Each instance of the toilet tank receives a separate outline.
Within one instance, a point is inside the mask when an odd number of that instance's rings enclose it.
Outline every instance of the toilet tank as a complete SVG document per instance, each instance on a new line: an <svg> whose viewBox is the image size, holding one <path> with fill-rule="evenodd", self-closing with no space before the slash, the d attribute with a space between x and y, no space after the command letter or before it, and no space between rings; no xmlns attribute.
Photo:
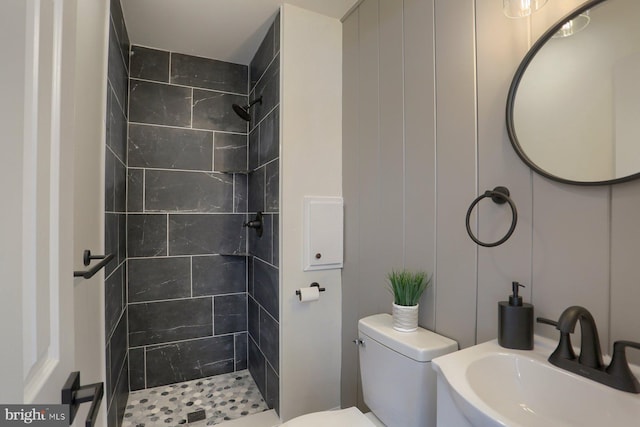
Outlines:
<svg viewBox="0 0 640 427"><path fill-rule="evenodd" d="M388 314L378 314L361 319L358 324L359 338L362 342L359 352L362 388L365 403L376 416L388 427L436 427L436 389L437 375L431 367L431 359L457 350L458 346L455 341L422 328L414 332L400 332L392 329L392 317Z"/></svg>

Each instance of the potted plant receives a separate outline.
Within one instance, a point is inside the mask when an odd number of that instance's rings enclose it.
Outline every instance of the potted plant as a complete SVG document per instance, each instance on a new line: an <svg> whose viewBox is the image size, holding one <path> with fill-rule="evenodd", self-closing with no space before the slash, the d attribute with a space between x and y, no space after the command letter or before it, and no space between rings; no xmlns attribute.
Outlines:
<svg viewBox="0 0 640 427"><path fill-rule="evenodd" d="M417 330L418 322L418 318L419 300L422 294L431 283L431 278L423 271L412 272L407 270L403 270L397 271L393 270L387 276L391 291L394 295L393 312L393 328L402 332L411 332Z"/></svg>

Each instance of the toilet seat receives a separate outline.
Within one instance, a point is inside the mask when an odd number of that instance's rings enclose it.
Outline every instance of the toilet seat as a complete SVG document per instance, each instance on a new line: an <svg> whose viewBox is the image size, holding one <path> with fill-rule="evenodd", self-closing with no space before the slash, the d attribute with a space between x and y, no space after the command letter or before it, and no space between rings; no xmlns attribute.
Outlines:
<svg viewBox="0 0 640 427"><path fill-rule="evenodd" d="M293 419L281 425L281 427L325 427L329 426L334 427L376 427L361 411L354 407L341 410L327 411L317 412L300 416Z"/></svg>

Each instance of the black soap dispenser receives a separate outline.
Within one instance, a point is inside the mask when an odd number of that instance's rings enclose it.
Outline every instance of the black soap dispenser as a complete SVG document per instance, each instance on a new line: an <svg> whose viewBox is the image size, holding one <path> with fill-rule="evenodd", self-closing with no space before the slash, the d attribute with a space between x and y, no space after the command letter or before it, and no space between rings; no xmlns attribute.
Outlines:
<svg viewBox="0 0 640 427"><path fill-rule="evenodd" d="M519 287L525 287L517 282L512 282L512 294L507 301L502 301L498 303L499 307L498 330L498 342L502 347L521 350L529 350L533 349L533 338L534 322L533 305L527 303L523 303L522 297L518 295Z"/></svg>

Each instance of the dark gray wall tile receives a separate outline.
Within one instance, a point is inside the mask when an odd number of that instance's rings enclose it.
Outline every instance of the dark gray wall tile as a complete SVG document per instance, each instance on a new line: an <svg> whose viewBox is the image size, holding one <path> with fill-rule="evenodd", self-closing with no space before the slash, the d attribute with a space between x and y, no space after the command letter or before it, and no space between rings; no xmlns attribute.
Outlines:
<svg viewBox="0 0 640 427"><path fill-rule="evenodd" d="M177 258L164 258L130 259L128 274L128 299L129 303L137 302L191 297L191 262L189 257L179 257Z"/></svg>
<svg viewBox="0 0 640 427"><path fill-rule="evenodd" d="M139 167L195 170L212 171L213 133L208 131L170 128L157 126L130 124L129 129L128 158L128 167Z"/></svg>
<svg viewBox="0 0 640 427"><path fill-rule="evenodd" d="M279 209L279 160L275 160L265 166L265 211L270 212L277 212Z"/></svg>
<svg viewBox="0 0 640 427"><path fill-rule="evenodd" d="M279 378L276 372L267 363L266 368L266 391L265 402L269 408L274 409L279 413Z"/></svg>
<svg viewBox="0 0 640 427"><path fill-rule="evenodd" d="M120 267L105 280L105 336L109 338L118 321L122 312L123 302L122 286L123 278L123 267Z"/></svg>
<svg viewBox="0 0 640 427"><path fill-rule="evenodd" d="M248 190L249 194L248 201L248 211L250 212L265 211L265 205L264 201L265 197L265 170L263 166L248 175Z"/></svg>
<svg viewBox="0 0 640 427"><path fill-rule="evenodd" d="M255 54L250 64L250 88L253 89L256 83L263 74L274 57L275 29L273 24L272 24Z"/></svg>
<svg viewBox="0 0 640 427"><path fill-rule="evenodd" d="M260 149L259 144L260 132L259 127L255 127L249 135L248 144L248 149L249 153L248 157L249 161L249 170L252 171L259 167L259 151Z"/></svg>
<svg viewBox="0 0 640 427"><path fill-rule="evenodd" d="M117 405L117 418L120 426L126 409L129 393L129 381L128 362L129 361L125 360L123 367L118 378L116 389L113 400L113 404Z"/></svg>
<svg viewBox="0 0 640 427"><path fill-rule="evenodd" d="M249 296L248 299L248 332L250 336L256 343L260 343L260 308L258 304L253 297Z"/></svg>
<svg viewBox="0 0 640 427"><path fill-rule="evenodd" d="M147 387L153 387L225 373L234 371L234 336L217 337L187 341L168 345L149 347L146 354L147 368Z"/></svg>
<svg viewBox="0 0 640 427"><path fill-rule="evenodd" d="M274 53L277 54L279 53L280 49L280 12L278 12L274 21Z"/></svg>
<svg viewBox="0 0 640 427"><path fill-rule="evenodd" d="M126 213L126 200L127 194L126 192L127 174L126 166L118 159L115 159L114 181L114 208L116 212Z"/></svg>
<svg viewBox="0 0 640 427"><path fill-rule="evenodd" d="M122 9L119 0L111 0L110 5L110 13L115 29L116 36L119 42L121 51L126 66L128 69L128 57L130 46L130 41Z"/></svg>
<svg viewBox="0 0 640 427"><path fill-rule="evenodd" d="M133 348L129 350L129 355L130 387L131 391L141 390L145 388L145 377L144 348Z"/></svg>
<svg viewBox="0 0 640 427"><path fill-rule="evenodd" d="M263 310L260 310L260 348L271 366L275 369L276 373L279 372L279 324L272 317Z"/></svg>
<svg viewBox="0 0 640 427"><path fill-rule="evenodd" d="M144 173L143 169L136 169L128 168L128 175L127 206L127 212L143 212L143 185Z"/></svg>
<svg viewBox="0 0 640 427"><path fill-rule="evenodd" d="M211 256L194 256L192 260L193 284L193 292L194 296L216 295L220 294L246 292L246 257L241 257L213 255Z"/></svg>
<svg viewBox="0 0 640 427"><path fill-rule="evenodd" d="M191 123L191 89L183 87L173 86L166 84L142 81L131 79L130 100L129 108L130 120L134 122L175 126L189 127Z"/></svg>
<svg viewBox="0 0 640 427"><path fill-rule="evenodd" d="M247 171L247 134L215 133L214 142L214 169L217 171Z"/></svg>
<svg viewBox="0 0 640 427"><path fill-rule="evenodd" d="M128 75L124 60L122 55L121 48L115 35L115 29L113 23L110 21L109 30L108 63L108 79L112 86L116 97L116 102L112 102L112 108L116 108L116 104L126 115L126 108L128 100Z"/></svg>
<svg viewBox="0 0 640 427"><path fill-rule="evenodd" d="M117 214L118 226L118 246L117 265L122 264L126 260L127 252L127 227L126 214L124 213ZM115 261L110 262L115 264Z"/></svg>
<svg viewBox="0 0 640 427"><path fill-rule="evenodd" d="M262 395L265 396L266 392L265 365L266 364L265 359L256 343L250 338L248 341L248 368Z"/></svg>
<svg viewBox="0 0 640 427"><path fill-rule="evenodd" d="M267 163L272 160L277 158L279 155L279 107L276 107L260 124L260 128L259 161L260 165Z"/></svg>
<svg viewBox="0 0 640 427"><path fill-rule="evenodd" d="M171 53L171 82L177 84L202 88L242 94L246 94L248 89L247 80L248 67L244 65L232 63L211 59L176 53Z"/></svg>
<svg viewBox="0 0 640 427"><path fill-rule="evenodd" d="M263 215L263 233L261 237L258 237L257 233L252 230L249 231L248 239L249 239L248 245L250 254L260 258L265 261L271 263L272 259L272 242L273 238L272 215Z"/></svg>
<svg viewBox="0 0 640 427"><path fill-rule="evenodd" d="M110 364L109 370L111 375L111 383L115 385L120 375L128 352L127 341L127 327L126 314L120 320L114 331L114 332L110 340L110 358L109 356Z"/></svg>
<svg viewBox="0 0 640 427"><path fill-rule="evenodd" d="M241 294L237 295L214 296L214 335L220 335L230 333L242 332L247 330L247 298L246 294Z"/></svg>
<svg viewBox="0 0 640 427"><path fill-rule="evenodd" d="M272 264L279 267L279 215L275 214L273 217L273 249L272 253L273 255L273 259Z"/></svg>
<svg viewBox="0 0 640 427"><path fill-rule="evenodd" d="M127 216L128 225L127 242L128 257L138 257L167 255L167 216L158 214L135 214Z"/></svg>
<svg viewBox="0 0 640 427"><path fill-rule="evenodd" d="M233 253L244 253L246 249L246 234L243 225L245 216L240 214L226 214L200 215L180 214L178 215L170 215L169 226L169 251L171 255L187 255Z"/></svg>
<svg viewBox="0 0 640 427"><path fill-rule="evenodd" d="M105 151L105 212L113 212L115 209L115 163L116 161L115 156L110 149L107 148Z"/></svg>
<svg viewBox="0 0 640 427"><path fill-rule="evenodd" d="M196 172L153 170L147 170L145 174L145 211L213 212L233 212L233 176L228 174Z"/></svg>
<svg viewBox="0 0 640 427"><path fill-rule="evenodd" d="M257 302L263 307L278 321L278 303L279 299L278 276L278 270L272 266L265 263L256 258L254 260L254 295Z"/></svg>
<svg viewBox="0 0 640 427"><path fill-rule="evenodd" d="M105 387L105 391L107 398L107 402L110 402L113 395L114 390L116 384L112 383L110 366L111 368L110 353L110 346L109 341L107 335L106 343L105 358L106 368L105 370L106 374L105 383L106 381Z"/></svg>
<svg viewBox="0 0 640 427"><path fill-rule="evenodd" d="M114 254L117 260L119 241L118 215L114 213L105 213L105 252ZM117 266L117 261L111 261L105 267L105 276L107 277L114 271Z"/></svg>
<svg viewBox="0 0 640 427"><path fill-rule="evenodd" d="M208 336L212 336L212 307L211 298L198 298L181 300L133 304L129 304L129 345L134 346L139 346Z"/></svg>
<svg viewBox="0 0 640 427"><path fill-rule="evenodd" d="M235 334L235 371L247 369L247 343L248 337L246 332L244 333Z"/></svg>
<svg viewBox="0 0 640 427"><path fill-rule="evenodd" d="M258 98L262 96L262 104L256 104L252 110L252 124L254 125L260 123L265 116L277 105L279 104L279 56L278 54L256 86L255 91L254 98Z"/></svg>
<svg viewBox="0 0 640 427"><path fill-rule="evenodd" d="M254 296L254 269L255 257L251 256L250 256L247 261L247 275L248 273L247 292L252 296Z"/></svg>
<svg viewBox="0 0 640 427"><path fill-rule="evenodd" d="M127 159L126 151L127 139L127 120L125 114L115 100L115 94L112 92L110 97L111 101L109 108L108 122L106 124L108 131L107 145L111 148L115 155L119 158L122 163L125 163Z"/></svg>
<svg viewBox="0 0 640 427"><path fill-rule="evenodd" d="M109 393L109 399L107 399L107 423L108 427L118 427L117 410L117 406L114 401L113 404L110 398L111 396Z"/></svg>
<svg viewBox="0 0 640 427"><path fill-rule="evenodd" d="M229 94L205 90L193 89L193 128L214 130L243 133L247 133L247 122L236 115L232 108L232 104L246 105L248 97L239 95Z"/></svg>
<svg viewBox="0 0 640 427"><path fill-rule="evenodd" d="M234 174L234 213L246 213L248 205L248 179L247 175L243 174Z"/></svg>
<svg viewBox="0 0 640 427"><path fill-rule="evenodd" d="M138 46L132 46L131 50L130 67L130 77L169 83L169 52Z"/></svg>

